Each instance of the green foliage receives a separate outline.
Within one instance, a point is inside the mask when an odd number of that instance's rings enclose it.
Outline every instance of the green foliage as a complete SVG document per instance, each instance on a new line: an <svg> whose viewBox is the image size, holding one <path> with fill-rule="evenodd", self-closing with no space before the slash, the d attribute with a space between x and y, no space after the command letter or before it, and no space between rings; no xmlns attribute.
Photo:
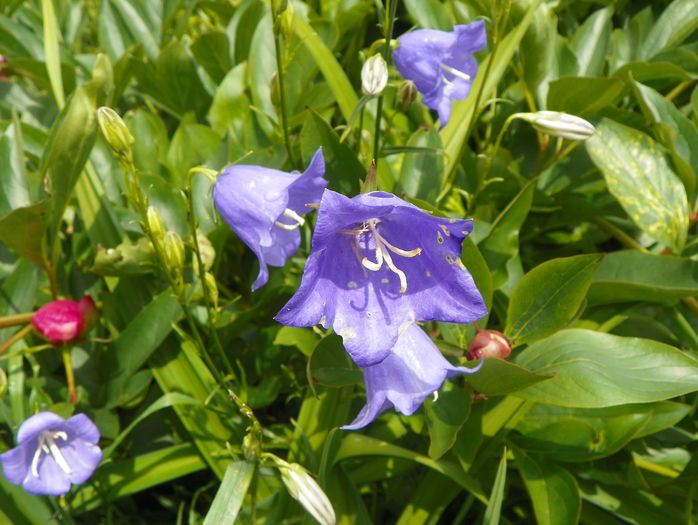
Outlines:
<svg viewBox="0 0 698 525"><path fill-rule="evenodd" d="M60 498L33 496L0 476L0 523L141 523L268 524L309 522L328 497L340 524L663 524L696 522L696 408L698 385L698 87L698 4L697 0L572 2L455 0L180 1L176 0L0 1L0 453L13 447L18 426L37 411L88 415L99 426L105 458L90 480ZM373 174L379 190L392 192L435 216L474 219L474 232L465 240L461 258L484 298L489 313L471 326L426 322L423 328L454 365L474 367L463 355L478 330L497 330L512 341L511 360L487 359L476 373L451 378L410 417L388 408L369 426L356 432L338 429L352 420L366 401L362 372L343 349L341 338L323 328L282 327L272 319L296 289L312 244L313 214L302 228L302 248L257 291L249 291L258 264L250 251L219 217L211 198L214 175L232 164L253 164L286 171L303 171L318 148L323 147L329 188L353 197ZM467 98L453 103L450 123L438 130L435 115L419 101L401 109L396 95L403 81L385 45L411 29L447 29L482 18L487 22L487 47L475 55L479 68ZM101 308L97 327L67 351L68 361L26 327L31 313L52 299L78 299L91 295ZM542 110L566 112L588 120L597 130L584 144L542 133L512 114ZM119 113L135 140L130 153L115 157L97 124L96 109L104 104ZM381 97L361 97L360 69L368 56L385 51L391 77ZM157 243L181 237L184 265L175 269ZM148 205L162 218L161 232L146 221Z"/></svg>

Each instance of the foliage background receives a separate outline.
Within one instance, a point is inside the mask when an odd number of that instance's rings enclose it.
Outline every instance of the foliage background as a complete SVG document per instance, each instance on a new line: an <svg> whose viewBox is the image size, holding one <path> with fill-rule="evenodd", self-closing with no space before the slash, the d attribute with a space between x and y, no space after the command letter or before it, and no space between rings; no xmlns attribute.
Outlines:
<svg viewBox="0 0 698 525"><path fill-rule="evenodd" d="M266 452L302 465L317 478L335 508L338 523L445 523L640 524L693 523L697 481L695 408L698 385L698 269L696 231L698 152L698 1L397 0L393 37L413 28L443 28L485 17L489 48L478 55L480 70L468 99L455 104L450 124L440 130L424 105L397 110L398 73L394 71L381 101L366 101L361 120L351 118L360 100L360 66L389 32L389 6L369 0L292 1L286 11L259 0L8 0L0 8L0 307L4 315L31 311L57 296L77 299L89 293L102 304L96 337L71 348L80 401L69 405L60 355L31 335L14 342L1 357L0 448L11 448L18 425L37 410L87 413L99 426L107 457L91 481L59 499L30 496L0 477L0 521L11 523L298 523L311 520L286 491L274 461L249 455L251 437ZM462 255L491 310L478 326L501 330L516 343L511 362L491 360L474 376L450 382L409 419L391 412L360 432L340 431L364 403L360 370L350 363L337 337L319 330L283 328L271 319L297 287L312 232L306 226L302 250L259 291L250 293L257 261L212 209L211 182L196 166L219 171L231 162L302 170L318 146L324 149L331 189L356 195L373 156L379 112L378 187L405 197L436 214L476 219ZM143 231L143 219L129 194L127 175L98 131L95 110L104 104L120 112L136 140L132 150L142 192L187 246L184 293L175 294ZM562 111L590 120L598 132L584 144L556 141L517 119L504 126L513 113L543 109ZM457 361L476 328L434 323L426 328L443 351ZM198 251L212 257L218 300L204 290L194 266ZM3 328L0 340L8 341L17 328Z"/></svg>

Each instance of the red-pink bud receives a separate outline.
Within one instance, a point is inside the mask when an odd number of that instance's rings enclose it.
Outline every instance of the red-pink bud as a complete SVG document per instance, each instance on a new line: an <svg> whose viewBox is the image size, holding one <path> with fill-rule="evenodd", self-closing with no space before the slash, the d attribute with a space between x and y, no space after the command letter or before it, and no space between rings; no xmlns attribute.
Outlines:
<svg viewBox="0 0 698 525"><path fill-rule="evenodd" d="M48 303L37 310L32 319L32 324L39 335L53 344L61 344L75 342L91 329L97 321L98 313L95 303L89 296L84 296L80 302L69 300L58 300Z"/></svg>
<svg viewBox="0 0 698 525"><path fill-rule="evenodd" d="M479 330L468 346L468 353L469 359L477 359L496 358L506 360L509 358L511 351L510 341L503 333L493 330Z"/></svg>

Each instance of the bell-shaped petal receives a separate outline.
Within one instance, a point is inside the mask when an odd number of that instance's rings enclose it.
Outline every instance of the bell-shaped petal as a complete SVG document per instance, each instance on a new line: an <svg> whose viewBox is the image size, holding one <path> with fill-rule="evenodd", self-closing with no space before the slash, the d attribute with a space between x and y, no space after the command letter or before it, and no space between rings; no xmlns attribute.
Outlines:
<svg viewBox="0 0 698 525"><path fill-rule="evenodd" d="M422 103L438 112L442 128L449 121L452 101L466 98L478 69L477 61L471 54L486 48L486 33L484 21L479 20L470 24L454 26L454 30L450 32L430 29L417 30L406 34L398 38L399 46L394 52L394 60L397 68L405 79L412 80L423 95Z"/></svg>
<svg viewBox="0 0 698 525"><path fill-rule="evenodd" d="M364 367L380 363L395 345L401 329L414 322L431 320L469 324L487 314L485 304L469 273L460 260L462 240L472 231L472 221L435 217L391 194L380 192L360 194L351 199L327 189L321 201L311 248L299 289L276 316L277 321L285 325L299 327L320 324L327 328L333 328L343 339L344 346L357 364Z"/></svg>
<svg viewBox="0 0 698 525"><path fill-rule="evenodd" d="M324 178L325 164L321 147L315 154L305 172L301 174L295 171L290 173L264 167L248 165L235 165L228 168L221 174L214 185L213 196L216 208L227 223L258 258L260 269L251 289L256 290L268 281L268 266L283 266L288 258L297 250L300 244L299 228L303 222L302 216L312 210L305 205L319 202L327 182Z"/></svg>
<svg viewBox="0 0 698 525"><path fill-rule="evenodd" d="M381 362L363 369L367 401L355 420L351 424L341 427L346 430L358 429L367 425L383 412L392 407L401 413L408 416L413 414L428 396L440 388L446 378L462 373L474 373L480 368L455 367L445 359L428 335L418 325L410 325L403 332L389 355Z"/></svg>
<svg viewBox="0 0 698 525"><path fill-rule="evenodd" d="M85 414L78 414L66 420L51 412L41 412L27 419L19 428L16 447L0 455L3 472L7 479L14 484L21 484L26 491L33 494L58 496L66 493L73 484L80 484L88 480L102 459L102 452L97 444L100 437L97 427Z"/></svg>

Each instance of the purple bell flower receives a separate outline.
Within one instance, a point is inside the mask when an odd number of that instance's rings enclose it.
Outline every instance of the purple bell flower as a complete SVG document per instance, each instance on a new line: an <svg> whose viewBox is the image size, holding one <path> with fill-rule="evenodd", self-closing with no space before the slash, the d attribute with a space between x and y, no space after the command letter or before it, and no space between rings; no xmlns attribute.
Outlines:
<svg viewBox="0 0 698 525"><path fill-rule="evenodd" d="M102 459L102 452L97 443L100 437L97 427L85 414L78 414L66 420L53 412L40 412L24 421L18 430L16 447L0 455L0 460L5 477L14 484L21 484L26 491L32 494L58 496L68 492L72 484L80 484L88 480Z"/></svg>
<svg viewBox="0 0 698 525"><path fill-rule="evenodd" d="M413 414L428 396L439 389L445 379L460 373L473 373L480 369L482 362L476 368L456 367L447 361L429 337L419 326L412 324L401 333L394 348L382 362L363 369L367 400L366 404L352 423L341 428L347 430L359 429L369 424L380 414L391 407L408 416Z"/></svg>
<svg viewBox="0 0 698 525"><path fill-rule="evenodd" d="M303 216L312 210L305 205L319 202L327 182L324 178L325 164L321 147L313 157L306 171L301 174L296 171L289 173L264 167L248 165L235 165L228 168L220 175L214 186L213 197L216 208L228 224L258 258L260 270L251 290L264 286L268 279L267 265L281 267L300 245L299 227L304 223Z"/></svg>
<svg viewBox="0 0 698 525"><path fill-rule="evenodd" d="M469 93L472 82L478 70L478 65L472 53L483 50L487 41L484 21L479 20L466 25L456 25L452 32L429 29L417 30L398 37L399 46L394 52L395 65L405 79L412 80L423 95L422 103L438 112L442 127L446 125L450 118L452 101L465 99Z"/></svg>
<svg viewBox="0 0 698 525"><path fill-rule="evenodd" d="M391 194L380 192L360 194L351 199L327 189L321 201L313 237L311 253L306 264L299 289L277 315L276 320L285 325L299 327L321 324L326 328L332 327L343 339L344 346L356 364L365 367L378 364L385 359L396 344L400 331L414 322L431 320L469 324L487 314L485 304L470 275L460 260L462 240L472 231L472 220L459 220L435 217Z"/></svg>

